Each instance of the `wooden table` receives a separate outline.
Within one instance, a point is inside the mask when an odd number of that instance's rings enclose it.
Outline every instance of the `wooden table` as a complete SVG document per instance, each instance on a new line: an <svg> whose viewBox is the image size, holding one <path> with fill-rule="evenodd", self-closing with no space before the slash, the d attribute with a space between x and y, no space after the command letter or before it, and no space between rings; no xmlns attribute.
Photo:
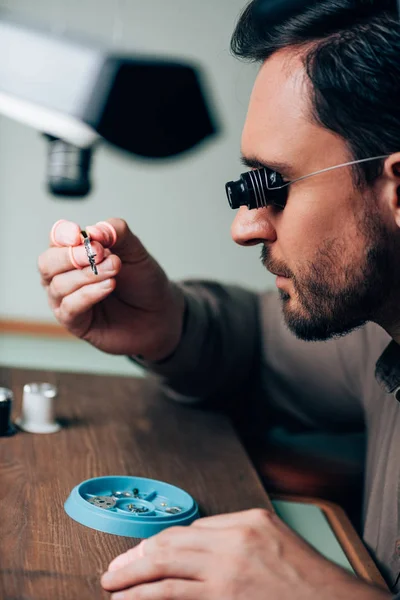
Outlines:
<svg viewBox="0 0 400 600"><path fill-rule="evenodd" d="M19 415L23 384L35 381L46 381L58 385L57 414L65 425L59 433L42 435L19 432L13 437L0 439L0 599L7 600L87 600L109 598L99 584L99 578L114 557L136 544L137 540L103 533L84 527L67 516L63 505L72 488L83 480L97 476L121 474L148 477L168 482L184 489L198 501L202 514L209 515L258 507L270 508L271 504L253 467L227 418L221 415L180 406L161 399L158 392L145 380L131 378L6 369L0 369L0 385L13 389L15 396L14 417Z"/></svg>
<svg viewBox="0 0 400 600"><path fill-rule="evenodd" d="M56 434L41 435L19 432L13 437L0 439L0 600L89 600L110 598L99 585L99 578L114 557L136 544L139 540L106 534L82 526L66 515L63 505L72 488L85 479L107 475L130 475L153 478L168 482L184 489L196 499L203 515L231 512L257 507L272 509L272 505L254 469L229 420L222 415L175 404L161 398L158 390L148 381L133 378L61 373L0 368L0 386L12 388L15 396L13 419L20 414L23 385L28 382L47 381L58 386L57 415L64 428ZM368 581L383 584L382 579L348 521L344 520L335 532L358 575ZM334 518L330 525L335 530Z"/></svg>

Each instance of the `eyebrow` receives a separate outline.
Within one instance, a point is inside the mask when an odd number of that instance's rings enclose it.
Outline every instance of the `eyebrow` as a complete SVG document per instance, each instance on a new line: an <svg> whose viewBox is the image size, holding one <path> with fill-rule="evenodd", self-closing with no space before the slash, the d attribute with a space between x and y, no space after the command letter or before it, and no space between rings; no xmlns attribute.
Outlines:
<svg viewBox="0 0 400 600"><path fill-rule="evenodd" d="M254 157L248 157L242 154L241 157L241 163L245 166L249 168L254 168L258 169L263 168L267 168L277 172L288 177L294 177L294 169L290 164L280 162L270 161L268 163Z"/></svg>

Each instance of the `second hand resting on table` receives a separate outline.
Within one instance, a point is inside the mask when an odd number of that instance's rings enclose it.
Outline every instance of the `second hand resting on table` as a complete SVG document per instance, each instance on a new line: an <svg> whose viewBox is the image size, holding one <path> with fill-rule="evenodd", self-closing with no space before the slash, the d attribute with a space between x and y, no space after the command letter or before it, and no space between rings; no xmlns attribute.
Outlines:
<svg viewBox="0 0 400 600"><path fill-rule="evenodd" d="M207 600L217 598L224 600L322 600L347 600L355 598L366 600L383 600L390 597L387 593L364 583L325 559L286 526L275 514L259 509L200 519L188 527L171 528L143 542L138 546L116 558L109 566L101 581L103 588L114 593L111 600Z"/></svg>

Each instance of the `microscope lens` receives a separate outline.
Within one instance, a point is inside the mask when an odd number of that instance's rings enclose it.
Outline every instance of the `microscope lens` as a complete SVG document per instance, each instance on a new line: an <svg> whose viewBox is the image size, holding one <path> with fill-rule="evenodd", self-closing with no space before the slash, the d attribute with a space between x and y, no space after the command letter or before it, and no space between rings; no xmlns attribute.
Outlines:
<svg viewBox="0 0 400 600"><path fill-rule="evenodd" d="M63 140L46 135L49 143L48 150L47 183L48 188L51 193L56 196L73 197L78 198L86 196L91 191L90 172L92 153L92 148L80 148L68 143Z"/></svg>

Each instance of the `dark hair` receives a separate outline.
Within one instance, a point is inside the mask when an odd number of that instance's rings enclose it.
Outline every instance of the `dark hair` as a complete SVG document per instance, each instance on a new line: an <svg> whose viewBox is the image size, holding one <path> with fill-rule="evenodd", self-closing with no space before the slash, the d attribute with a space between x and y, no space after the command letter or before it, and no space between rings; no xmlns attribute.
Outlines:
<svg viewBox="0 0 400 600"><path fill-rule="evenodd" d="M396 1L388 0L309 0L308 7L297 8L292 14L281 14L280 19L271 19L265 10L268 6L266 0L253 0L244 10L238 22L231 41L231 49L236 56L253 61L264 61L281 48L309 45L304 57L305 69L313 87L312 101L313 117L320 124L344 138L355 160L400 151L400 25L397 13ZM357 179L370 184L381 174L383 161L356 164Z"/></svg>

